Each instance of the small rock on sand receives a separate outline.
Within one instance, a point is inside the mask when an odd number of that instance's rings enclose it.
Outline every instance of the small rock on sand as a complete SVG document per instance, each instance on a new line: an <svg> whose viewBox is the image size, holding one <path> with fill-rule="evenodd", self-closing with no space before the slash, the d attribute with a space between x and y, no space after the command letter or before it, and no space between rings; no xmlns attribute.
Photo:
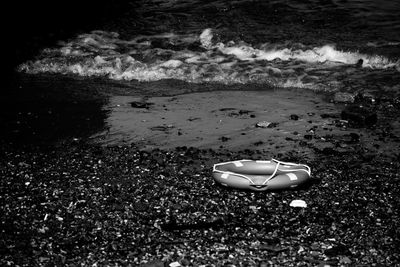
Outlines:
<svg viewBox="0 0 400 267"><path fill-rule="evenodd" d="M352 124L356 126L370 126L376 124L377 120L377 114L373 111L362 106L354 105L352 105L347 107L342 111L341 116L342 120L347 120Z"/></svg>
<svg viewBox="0 0 400 267"><path fill-rule="evenodd" d="M153 104L154 106L154 103L142 102L136 101L132 101L134 102L130 102L131 107L134 108L142 108L149 109Z"/></svg>
<svg viewBox="0 0 400 267"><path fill-rule="evenodd" d="M261 128L273 128L277 126L279 124L275 122L260 121L262 122L258 122L256 125L256 127Z"/></svg>
<svg viewBox="0 0 400 267"><path fill-rule="evenodd" d="M337 92L334 96L333 101L339 103L354 103L355 100L355 96L352 94L344 92Z"/></svg>

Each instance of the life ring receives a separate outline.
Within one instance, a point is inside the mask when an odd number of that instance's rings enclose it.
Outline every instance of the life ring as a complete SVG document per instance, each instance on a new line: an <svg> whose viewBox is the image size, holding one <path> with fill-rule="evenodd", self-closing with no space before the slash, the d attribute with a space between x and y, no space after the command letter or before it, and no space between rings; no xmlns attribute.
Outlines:
<svg viewBox="0 0 400 267"><path fill-rule="evenodd" d="M277 190L293 188L303 184L311 178L311 171L310 167L306 165L279 161L274 159L269 161L259 160L243 160L233 161L215 164L213 167L213 176L214 180L224 186L242 189L248 189L256 191Z"/></svg>

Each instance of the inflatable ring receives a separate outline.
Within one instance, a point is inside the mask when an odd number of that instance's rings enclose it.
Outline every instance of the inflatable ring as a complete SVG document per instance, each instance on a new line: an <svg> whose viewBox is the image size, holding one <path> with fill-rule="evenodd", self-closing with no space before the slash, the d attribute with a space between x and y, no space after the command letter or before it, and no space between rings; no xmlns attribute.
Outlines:
<svg viewBox="0 0 400 267"><path fill-rule="evenodd" d="M229 187L241 189L248 189L256 191L277 190L293 188L303 184L311 178L311 171L309 166L305 165L279 161L274 159L269 161L251 160L245 160L233 161L215 164L213 167L213 179L222 185Z"/></svg>

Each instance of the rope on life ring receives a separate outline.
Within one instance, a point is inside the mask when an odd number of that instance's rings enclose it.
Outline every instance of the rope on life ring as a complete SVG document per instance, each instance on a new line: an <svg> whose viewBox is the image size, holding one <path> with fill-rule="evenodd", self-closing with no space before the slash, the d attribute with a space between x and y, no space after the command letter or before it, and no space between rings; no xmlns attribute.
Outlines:
<svg viewBox="0 0 400 267"><path fill-rule="evenodd" d="M246 179L249 183L249 189L255 189L251 186L254 186L260 189L265 187L272 178L278 177L283 173L287 175L290 180L297 180L297 174L294 172L305 172L307 179L311 177L311 170L309 166L302 164L298 164L289 162L285 162L274 159L270 161L265 161L257 160L259 161L247 160L231 161L222 163L218 163L213 166L213 171L215 180L219 182L215 174L220 174L220 178L227 179L231 175L236 177L240 177ZM257 174L259 175L253 174L245 171L239 172L241 171L236 172L229 170L221 170L217 168L224 165L234 164L233 165L238 168L242 167L247 163L254 162L262 164L270 164L274 161L275 166L271 174L267 173ZM250 176L257 176L268 175L262 184L256 184ZM223 183L224 185L228 185L232 187L236 187L234 183L229 184L229 183ZM276 175L278 171L282 173L278 175L277 177ZM291 167L300 167L298 168L289 168ZM288 187L293 186L294 185L288 185ZM284 167L281 169L278 167Z"/></svg>

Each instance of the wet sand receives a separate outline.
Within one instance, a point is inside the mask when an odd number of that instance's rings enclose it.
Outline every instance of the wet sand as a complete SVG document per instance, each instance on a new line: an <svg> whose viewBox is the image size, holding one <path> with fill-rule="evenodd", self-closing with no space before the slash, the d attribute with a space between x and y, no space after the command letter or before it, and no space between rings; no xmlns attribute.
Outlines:
<svg viewBox="0 0 400 267"><path fill-rule="evenodd" d="M194 93L168 97L155 97L143 98L120 96L112 97L105 109L110 111L106 120L106 130L93 139L105 144L132 143L144 149L152 149L156 148L169 149L182 145L203 148L210 148L214 149L223 148L234 150L253 149L265 149L274 153L278 151L299 150L298 141L303 140L303 135L309 133L310 129L319 128L324 128L328 131L337 128L328 126L332 122L321 118L320 114L339 112L333 104L322 104L322 100L320 95L298 91L270 91L225 91Z"/></svg>
<svg viewBox="0 0 400 267"><path fill-rule="evenodd" d="M133 143L141 149L169 149L181 146L189 146L206 149L218 149L222 148L232 150L256 149L265 151L273 155L290 151L306 158L315 156L313 150L333 149L337 147L343 151L353 151L346 143L353 142L357 143L361 142L375 153L392 154L396 152L393 147L380 144L378 149L372 145L375 137L374 132L361 127L348 129L350 122L341 118L341 112L347 105L327 102L327 98L320 94L305 91L300 89L288 90L277 89L264 91L223 91L196 93L167 97L150 97L142 98L126 96L116 96L111 98L109 102L104 108L108 114L104 131L92 136L94 142L99 142L104 145L127 144Z"/></svg>

